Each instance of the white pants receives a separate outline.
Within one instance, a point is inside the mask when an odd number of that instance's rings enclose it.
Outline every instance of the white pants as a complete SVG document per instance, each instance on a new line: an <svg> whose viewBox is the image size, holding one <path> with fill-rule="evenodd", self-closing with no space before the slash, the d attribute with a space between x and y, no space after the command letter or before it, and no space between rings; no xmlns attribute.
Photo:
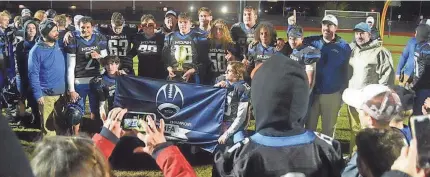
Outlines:
<svg viewBox="0 0 430 177"><path fill-rule="evenodd" d="M321 114L322 124L322 133L329 136L333 136L333 134L338 115L339 110L341 107L341 93L339 92L334 92L336 93L328 94L315 94L314 96L314 100L310 112L311 110L310 115L306 123L306 129L316 131L317 126L319 117Z"/></svg>

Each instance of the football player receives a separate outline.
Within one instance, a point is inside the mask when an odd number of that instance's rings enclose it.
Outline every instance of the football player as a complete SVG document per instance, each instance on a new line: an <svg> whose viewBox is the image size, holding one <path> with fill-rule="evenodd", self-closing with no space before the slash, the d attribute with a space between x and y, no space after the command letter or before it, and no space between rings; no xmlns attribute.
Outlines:
<svg viewBox="0 0 430 177"><path fill-rule="evenodd" d="M239 59L243 59L243 54L247 54L248 50L247 50L250 43L253 41L254 37L254 32L258 24L257 23L257 10L254 8L250 6L246 6L243 11L243 22L239 22L233 25L230 30L232 38L236 43L236 48L240 51L238 55Z"/></svg>
<svg viewBox="0 0 430 177"><path fill-rule="evenodd" d="M107 46L109 56L118 56L121 61L121 68L128 73L134 75L133 64L133 58L126 57L128 52L131 50L131 45L133 36L137 34L137 29L136 25L132 24L125 24L124 18L122 14L118 12L114 12L111 17L111 24L103 24L97 25L98 32L104 35L107 39Z"/></svg>
<svg viewBox="0 0 430 177"><path fill-rule="evenodd" d="M278 52L273 44L277 41L272 40L277 38L276 37L276 32L272 24L264 22L259 24L255 31L254 36L254 41L256 42L251 43L248 49L248 53L242 61L247 67L247 69L248 73L252 73L251 72L255 67L257 65L264 62L265 61L273 55Z"/></svg>
<svg viewBox="0 0 430 177"><path fill-rule="evenodd" d="M118 56L109 56L101 59L101 63L104 67L105 71L101 76L97 76L90 80L90 84L91 92L96 95L99 105L98 109L100 116L103 122L107 119L106 113L113 109L114 94L116 89L115 80L116 76L121 74L127 74L123 70L119 70L120 60ZM105 108L106 104L107 100L107 112Z"/></svg>
<svg viewBox="0 0 430 177"><path fill-rule="evenodd" d="M201 7L198 11L199 26L195 28L198 30L198 31L206 35L207 35L210 33L211 29L211 23L213 18L212 13L212 12L209 8L205 7Z"/></svg>
<svg viewBox="0 0 430 177"><path fill-rule="evenodd" d="M230 35L228 27L224 20L218 19L213 22L210 33L208 37L209 45L209 58L212 62L211 66L213 82L218 77L226 72L227 66L227 61L235 61L236 59L235 55L237 52L234 45L235 45Z"/></svg>
<svg viewBox="0 0 430 177"><path fill-rule="evenodd" d="M186 13L181 13L178 18L179 31L174 32L169 34L165 37L165 42L163 50L163 57L168 65L167 70L169 74L169 79L174 80L196 83L210 84L210 82L206 75L206 68L209 64L208 53L208 47L207 38L205 38L203 34L195 30L191 30L191 17ZM180 62L183 62L183 74L179 75L175 75L174 69L177 70L180 65ZM203 80L200 83L200 78Z"/></svg>
<svg viewBox="0 0 430 177"><path fill-rule="evenodd" d="M159 79L166 79L165 65L162 59L162 51L164 44L164 34L160 32L155 33L154 30L156 25L154 15L146 14L141 17L141 27L143 31L138 33L135 37L133 41L133 46L132 50L128 53L127 60L130 60L137 55L139 60L138 65L138 76L154 78Z"/></svg>
<svg viewBox="0 0 430 177"><path fill-rule="evenodd" d="M85 111L85 103L87 95L89 96L89 100L91 115L91 119L95 118L97 114L94 110L97 110L97 101L94 94L91 94L89 84L90 80L94 77L100 75L100 67L99 60L107 56L106 43L106 39L101 35L93 33L93 23L91 17L84 17L79 20L80 35L73 38L67 46L67 73L68 91L72 102L77 102L79 97L83 97L79 100L79 104Z"/></svg>

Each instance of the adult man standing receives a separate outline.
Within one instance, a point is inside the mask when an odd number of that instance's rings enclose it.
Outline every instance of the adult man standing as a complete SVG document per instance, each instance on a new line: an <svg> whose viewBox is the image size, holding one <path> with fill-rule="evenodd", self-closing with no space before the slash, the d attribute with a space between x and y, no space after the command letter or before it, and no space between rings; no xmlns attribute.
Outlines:
<svg viewBox="0 0 430 177"><path fill-rule="evenodd" d="M52 118L54 121L54 129L57 129L55 123L55 103L60 97L60 95L64 94L66 89L65 70L65 57L58 44L58 29L53 20L47 19L40 24L39 29L42 36L41 40L29 51L28 72L28 76L30 81L30 85L35 99L39 105L40 117L44 118L41 122L41 128L44 135L56 135L52 128L53 127L48 127L47 120Z"/></svg>
<svg viewBox="0 0 430 177"><path fill-rule="evenodd" d="M159 28L159 32L164 33L166 35L172 32L177 31L178 31L178 24L177 13L175 11L171 10L168 10L165 15L164 24Z"/></svg>
<svg viewBox="0 0 430 177"><path fill-rule="evenodd" d="M90 92L89 82L94 77L100 75L100 67L99 60L107 56L106 43L106 39L101 35L93 33L93 25L91 17L82 17L79 23L80 35L73 38L66 48L67 52L67 74L68 90L72 102L76 102L79 100L79 104L83 110L85 110L86 98L88 94L91 114L91 119L94 119L98 113L98 104L95 95Z"/></svg>
<svg viewBox="0 0 430 177"><path fill-rule="evenodd" d="M321 57L316 67L316 72L315 85L311 97L312 105L309 119L317 120L321 114L322 124L322 133L327 135L332 136L334 131L334 126L336 122L339 110L341 106L341 94L347 85L347 73L348 61L350 56L351 50L347 42L337 35L336 32L338 25L338 21L336 17L332 15L326 15L321 22L322 27L321 29L322 35L306 37L304 40L305 45L313 46L321 51ZM306 127L312 130L316 130L316 123L313 127Z"/></svg>
<svg viewBox="0 0 430 177"><path fill-rule="evenodd" d="M371 16L369 16L368 18L367 16L366 23L370 26L371 30L371 39L374 40L381 40L380 36L379 31L376 27L375 25L374 27L375 22L374 18Z"/></svg>
<svg viewBox="0 0 430 177"><path fill-rule="evenodd" d="M232 26L230 31L232 39L236 42L236 46L238 51L238 59L242 60L244 58L243 54L244 55L248 53L248 48L249 44L253 41L254 37L254 32L257 26L258 26L257 21L257 10L254 8L250 6L246 6L243 11L243 22L239 22L235 24Z"/></svg>

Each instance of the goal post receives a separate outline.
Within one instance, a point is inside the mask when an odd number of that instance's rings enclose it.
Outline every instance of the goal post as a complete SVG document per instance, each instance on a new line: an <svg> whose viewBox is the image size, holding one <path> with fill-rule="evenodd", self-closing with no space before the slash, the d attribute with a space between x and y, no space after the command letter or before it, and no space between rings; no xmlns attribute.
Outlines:
<svg viewBox="0 0 430 177"><path fill-rule="evenodd" d="M367 17L371 16L374 18L375 22L374 27L378 28L379 30L380 24L380 13L378 12L357 11L350 11L330 10L325 10L325 15L329 15L330 14L335 16L338 20L338 29L352 30L356 24L357 24L361 22L365 22Z"/></svg>

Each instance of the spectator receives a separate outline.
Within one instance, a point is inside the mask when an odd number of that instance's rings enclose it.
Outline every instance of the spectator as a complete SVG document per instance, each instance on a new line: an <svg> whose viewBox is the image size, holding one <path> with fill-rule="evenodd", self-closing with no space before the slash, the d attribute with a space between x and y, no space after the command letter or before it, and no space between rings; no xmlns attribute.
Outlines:
<svg viewBox="0 0 430 177"><path fill-rule="evenodd" d="M171 143L166 141L164 134L164 128L165 124L163 119L160 120L159 128L156 128L155 121L151 117L147 117L147 121L142 121L144 129L148 131L145 137L138 132L137 137L144 142L146 146L134 149L134 152L139 153L147 153L153 157L162 171L165 177L192 177L197 176L191 166L187 161L178 148ZM114 108L109 114L108 120L104 124L100 134L97 134L92 138L95 144L106 158L110 156L123 131L120 126L123 117L128 109Z"/></svg>
<svg viewBox="0 0 430 177"><path fill-rule="evenodd" d="M26 108L25 103L25 99L30 107L31 107L33 115L32 123L40 125L40 120L38 106L37 102L34 98L32 91L29 86L28 67L29 56L29 52L36 43L40 34L38 25L34 20L29 20L24 24L23 29L25 30L24 35L24 40L18 43L16 48L14 58L15 56L15 72L17 73L16 78L17 86L20 93L20 99L18 102L18 116L22 118L25 116L25 110Z"/></svg>
<svg viewBox="0 0 430 177"><path fill-rule="evenodd" d="M6 34L5 31L8 25L9 19L10 21L10 17L6 12L2 11L4 12L0 12L0 71L1 69L0 76L0 88L3 88L5 82L7 78L7 66L8 62L7 61L9 56L8 53L8 44L9 42Z"/></svg>
<svg viewBox="0 0 430 177"><path fill-rule="evenodd" d="M416 39L417 38L414 37L410 38L401 55L400 56L399 62L397 66L396 75L395 80L399 82L399 85L409 88L413 78L414 68L414 56L416 43Z"/></svg>
<svg viewBox="0 0 430 177"><path fill-rule="evenodd" d="M213 18L212 16L212 12L209 8L205 7L201 7L200 9L199 7L198 14L199 24L198 31L199 31L207 35L208 35L211 30L211 23Z"/></svg>
<svg viewBox="0 0 430 177"><path fill-rule="evenodd" d="M276 47L274 46L277 33L273 26L273 24L266 22L261 22L257 27L254 32L254 42L249 45L246 56L242 59L242 63L244 63L247 67L247 73L250 74L255 67L260 64L264 62L277 52Z"/></svg>
<svg viewBox="0 0 430 177"><path fill-rule="evenodd" d="M40 22L44 21L45 17L45 11L43 10L38 10L34 15L34 20L38 22L38 23L42 23Z"/></svg>
<svg viewBox="0 0 430 177"><path fill-rule="evenodd" d="M391 53L376 40L372 40L369 25L363 22L361 22L355 26L354 30L355 34L355 41L350 45L352 49L351 55L349 62L348 76L349 80L348 88L360 89L370 84L380 84L390 86L394 84L394 74L393 63ZM348 108L351 128L353 134L352 137L356 135L361 128L358 113L353 107L349 106ZM350 147L354 147L355 140L354 142L352 138Z"/></svg>
<svg viewBox="0 0 430 177"><path fill-rule="evenodd" d="M430 33L430 26L426 24L420 24L416 30L416 36L417 44L415 48L415 64L414 77L411 86L413 90L414 90L416 94L413 111L413 115L422 115L422 106L426 98L430 97L430 78L430 62L428 62L430 58L430 43L429 45L430 37L429 39Z"/></svg>
<svg viewBox="0 0 430 177"><path fill-rule="evenodd" d="M254 39L254 32L258 25L257 19L258 15L257 9L251 6L246 6L243 10L243 22L239 22L233 25L232 26L230 32L232 38L236 43L236 47L237 51L239 51L237 56L238 60L242 60L244 59L244 55L248 54L248 49L249 45Z"/></svg>
<svg viewBox="0 0 430 177"><path fill-rule="evenodd" d="M368 16L370 17L367 17L366 22L370 27L371 29L371 38L372 40L376 40L380 41L381 40L379 32L377 28L374 24L375 24L375 21L373 17L372 16Z"/></svg>
<svg viewBox="0 0 430 177"><path fill-rule="evenodd" d="M409 119L411 117L413 110L413 106L415 94L413 90L408 90L401 86L394 86L393 89L398 95L401 101L402 107L402 108L398 115L395 115L389 125L393 128L400 130L406 138L408 143L411 141L412 137L411 131L410 127L404 124L404 121Z"/></svg>
<svg viewBox="0 0 430 177"><path fill-rule="evenodd" d="M251 97L255 115L256 133L252 136L244 140L225 150L220 150L215 153L215 175L226 176L266 176L264 177L294 176L323 177L328 176L333 177L340 176L340 171L343 167L343 163L340 152L339 142L327 136L320 138L314 132L304 129L297 121L306 114L309 92L309 87L304 70L301 65L285 56L280 54L276 54L271 57L258 69L253 78Z"/></svg>
<svg viewBox="0 0 430 177"><path fill-rule="evenodd" d="M62 50L64 51L64 45L63 40L65 35L67 31L66 32L67 19L65 15L63 14L61 15L57 15L53 18L54 20L54 21L58 27L59 37L59 44Z"/></svg>
<svg viewBox="0 0 430 177"><path fill-rule="evenodd" d="M39 30L42 37L29 52L28 71L28 76L30 81L30 85L35 99L39 105L40 117L44 119L41 122L41 129L43 134L49 136L54 134L55 127L48 127L47 121L55 120L54 107L55 102L59 99L60 95L64 94L66 90L66 83L65 58L63 52L60 50L58 42L58 29L53 20L47 20L40 23Z"/></svg>
<svg viewBox="0 0 430 177"><path fill-rule="evenodd" d="M208 36L209 44L209 59L212 60L210 77L212 82L215 82L216 78L224 74L225 74L227 66L228 61L236 61L236 56L238 51L236 50L235 45L232 39L227 25L225 21L221 19L216 19L212 24L211 30Z"/></svg>
<svg viewBox="0 0 430 177"><path fill-rule="evenodd" d="M312 36L304 38L304 44L315 47L321 51L321 57L316 66L316 72L315 85L310 97L311 105L311 110L309 116L309 121L314 121L318 120L321 114L322 129L322 133L332 137L333 134L339 110L341 106L341 94L347 85L347 71L348 63L351 52L350 48L346 41L336 34L336 31L338 27L338 21L336 17L332 15L326 15L321 22L321 29L322 35L318 36ZM316 124L306 128L312 130L316 130Z"/></svg>
<svg viewBox="0 0 430 177"><path fill-rule="evenodd" d="M401 101L398 95L392 90L388 87L384 85L378 84L370 84L361 89L347 88L343 93L342 98L344 102L348 105L353 107L357 109L359 116L360 124L362 128L384 129L390 130L394 129L389 126L390 122L401 110ZM342 176L349 177L354 176L358 176L357 162L357 154L352 151L355 147L350 147L350 154L352 155L351 159L342 173ZM356 141L354 136L352 140ZM405 140L406 143L406 137Z"/></svg>
<svg viewBox="0 0 430 177"><path fill-rule="evenodd" d="M56 11L52 9L48 9L44 14L44 19L50 18L53 19L57 14L57 12Z"/></svg>
<svg viewBox="0 0 430 177"><path fill-rule="evenodd" d="M233 143L237 143L245 138L245 134L244 130L246 129L247 121L246 119L249 101L250 93L250 87L244 80L244 76L246 72L246 68L245 65L237 61L230 61L227 67L226 75L221 77L216 83L214 87L220 87L227 88L227 97L226 108L223 126L223 134L219 137L218 142L221 144L225 144L231 139Z"/></svg>
<svg viewBox="0 0 430 177"><path fill-rule="evenodd" d="M15 29L20 30L22 29L21 18L21 16L15 16L13 26Z"/></svg>
<svg viewBox="0 0 430 177"><path fill-rule="evenodd" d="M288 42L284 42L286 41L282 38L277 38L276 45L276 50L281 53L285 55L285 56L289 56L292 52L291 46L290 46Z"/></svg>
<svg viewBox="0 0 430 177"><path fill-rule="evenodd" d="M164 33L162 34L166 35L170 33L173 32L180 30L178 28L178 24L177 13L175 11L171 10L170 10L166 12L164 20L164 24L159 28L159 32Z"/></svg>
<svg viewBox="0 0 430 177"><path fill-rule="evenodd" d="M31 11L28 9L26 8L21 11L21 16L24 17L28 16L31 17Z"/></svg>
<svg viewBox="0 0 430 177"><path fill-rule="evenodd" d="M358 156L357 161L359 172L361 176L366 177L377 177L381 176L385 171L389 171L391 167L396 159L400 154L401 149L406 145L403 136L400 132L388 129L372 129L368 128L359 132L356 137L357 151Z"/></svg>

